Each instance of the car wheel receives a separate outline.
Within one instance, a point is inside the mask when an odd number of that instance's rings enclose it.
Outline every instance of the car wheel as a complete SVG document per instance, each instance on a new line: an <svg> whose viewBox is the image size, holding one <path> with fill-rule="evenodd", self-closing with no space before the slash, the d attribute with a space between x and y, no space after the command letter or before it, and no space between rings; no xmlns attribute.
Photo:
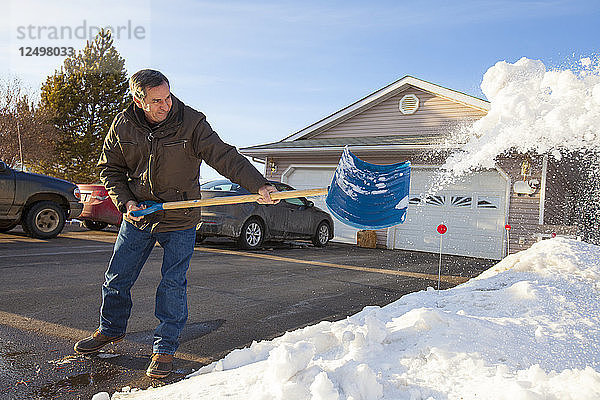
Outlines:
<svg viewBox="0 0 600 400"><path fill-rule="evenodd" d="M313 244L318 247L323 247L327 245L329 241L330 235L330 228L328 222L322 221L318 226L315 235L312 239Z"/></svg>
<svg viewBox="0 0 600 400"><path fill-rule="evenodd" d="M239 239L240 246L246 249L254 249L259 248L262 244L264 240L264 236L265 230L263 225L259 219L252 218L247 221L243 225Z"/></svg>
<svg viewBox="0 0 600 400"><path fill-rule="evenodd" d="M87 220L83 220L83 224L87 229L92 230L101 230L107 227L109 223L104 222Z"/></svg>
<svg viewBox="0 0 600 400"><path fill-rule="evenodd" d="M17 224L17 222L9 222L7 223L0 223L0 232L7 232L14 228Z"/></svg>
<svg viewBox="0 0 600 400"><path fill-rule="evenodd" d="M65 213L61 206L54 202L50 201L42 201L37 203L36 203L28 210L23 222L24 230L32 236L36 238L46 239L56 237L62 230L65 224Z"/></svg>

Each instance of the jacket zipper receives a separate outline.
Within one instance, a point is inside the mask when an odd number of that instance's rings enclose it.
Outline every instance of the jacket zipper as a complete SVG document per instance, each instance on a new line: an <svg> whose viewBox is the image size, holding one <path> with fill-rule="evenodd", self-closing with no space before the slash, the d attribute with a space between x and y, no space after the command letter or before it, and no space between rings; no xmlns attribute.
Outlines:
<svg viewBox="0 0 600 400"><path fill-rule="evenodd" d="M150 191L154 196L153 185L153 168L152 168L156 143L156 139L155 141L153 136L152 131L150 131L147 137L147 138L150 143L150 150L148 162L148 182L150 187Z"/></svg>

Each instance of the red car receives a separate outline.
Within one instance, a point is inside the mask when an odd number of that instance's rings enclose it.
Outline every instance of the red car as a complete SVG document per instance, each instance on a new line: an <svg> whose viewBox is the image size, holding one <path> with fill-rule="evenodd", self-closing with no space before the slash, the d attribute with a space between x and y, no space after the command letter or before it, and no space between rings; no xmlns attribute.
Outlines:
<svg viewBox="0 0 600 400"><path fill-rule="evenodd" d="M123 215L116 207L109 196L105 186L98 184L78 184L81 195L81 201L84 205L83 210L78 218L83 221L84 226L91 230L101 230L110 225L120 226Z"/></svg>

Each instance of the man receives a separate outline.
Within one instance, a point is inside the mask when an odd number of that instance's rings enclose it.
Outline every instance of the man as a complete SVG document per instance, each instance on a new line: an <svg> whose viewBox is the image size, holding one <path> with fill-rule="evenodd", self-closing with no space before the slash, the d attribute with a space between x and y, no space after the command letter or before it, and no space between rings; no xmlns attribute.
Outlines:
<svg viewBox="0 0 600 400"><path fill-rule="evenodd" d="M93 335L76 343L74 348L77 353L90 354L99 351L103 346L123 339L132 306L130 291L157 240L163 248L162 278L156 293L155 314L160 322L155 331L152 358L146 373L149 377L160 378L167 376L172 369L173 356L179 345L179 335L187 319L186 273L194 250L196 226L200 216L199 208L160 211L143 217L133 217L130 213L145 207L141 202L147 201L166 202L200 198L199 170L202 159L224 176L261 196L258 202L264 204L274 204L268 193L276 191L248 160L239 154L234 147L224 143L212 129L203 114L185 105L171 93L168 79L158 71L146 69L133 74L129 84L134 103L116 116L105 139L99 162L101 180L118 209L125 213L102 287L102 302L99 327Z"/></svg>

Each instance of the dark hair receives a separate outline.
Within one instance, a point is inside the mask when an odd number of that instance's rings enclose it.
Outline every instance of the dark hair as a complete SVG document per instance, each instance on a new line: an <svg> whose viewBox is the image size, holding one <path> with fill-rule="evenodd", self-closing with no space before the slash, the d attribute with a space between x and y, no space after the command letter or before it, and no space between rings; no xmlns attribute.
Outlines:
<svg viewBox="0 0 600 400"><path fill-rule="evenodd" d="M131 76L129 80L129 87L132 97L142 100L145 98L147 89L159 86L165 82L169 86L169 82L165 75L156 70L148 69L142 69Z"/></svg>

